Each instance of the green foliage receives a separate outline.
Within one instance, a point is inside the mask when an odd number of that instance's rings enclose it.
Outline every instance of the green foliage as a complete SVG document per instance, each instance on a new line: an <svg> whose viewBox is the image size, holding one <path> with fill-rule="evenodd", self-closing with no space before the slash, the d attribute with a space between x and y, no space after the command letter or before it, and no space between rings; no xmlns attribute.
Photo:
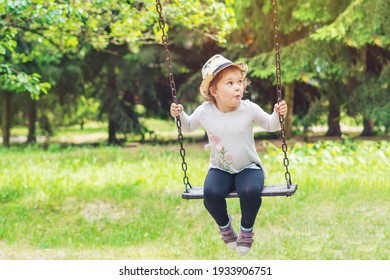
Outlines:
<svg viewBox="0 0 390 280"><path fill-rule="evenodd" d="M1 17L0 24L0 31L2 35L0 38L0 90L15 92L30 92L31 98L35 99L39 98L40 93L42 92L46 94L50 88L50 84L40 81L41 76L37 73L29 74L19 70L12 63L12 56L16 54L17 40L17 28L15 28L18 18L11 15L15 12L16 15L21 15L26 7L27 3L26 1L22 1L19 5L11 1L4 2L3 0L0 4L0 13ZM14 22L10 24L9 20Z"/></svg>
<svg viewBox="0 0 390 280"><path fill-rule="evenodd" d="M333 42L328 43L318 42L308 39L302 39L287 46L281 49L281 58L282 80L287 84L296 81L300 81L308 83L310 79L313 86L320 87L319 81L324 80L336 80L340 81L346 79L350 74L352 63L352 58L349 54L348 49ZM271 52L263 53L257 56L252 57L249 62L249 68L252 69L251 74L262 79L266 79L272 76L274 81L276 72L274 63L275 59L275 55L272 50Z"/></svg>
<svg viewBox="0 0 390 280"><path fill-rule="evenodd" d="M294 81L301 81L306 82L306 79L316 80L323 79L334 79L341 80L348 76L352 65L352 61L347 49L332 42L315 41L310 39L309 35L314 31L314 26L320 26L326 24L337 16L340 11L345 7L346 2L334 4L334 1L321 1L314 0L302 2L280 3L281 10L278 16L280 22L285 22L279 28L282 45L285 37L284 33L290 33L291 39L283 45L281 47L282 80L286 83L290 83ZM261 53L252 57L249 65L253 75L262 79L272 77L275 81L275 59L274 50ZM292 26L296 25L298 20L300 26L297 30L291 30ZM273 26L268 25L261 28L273 31ZM294 16L292 18L288 17L290 13ZM303 30L295 34L300 28ZM254 7L248 6L247 10ZM263 40L273 38L267 38L263 37ZM286 10L292 12L287 14Z"/></svg>
<svg viewBox="0 0 390 280"><path fill-rule="evenodd" d="M365 117L375 119L378 125L382 125L388 129L390 126L390 92L389 88L390 74L390 64L387 64L381 72L380 76L372 75L362 75L364 74L357 75L358 85L352 93L350 97L350 102L348 105L348 111L351 115L355 116L360 113Z"/></svg>
<svg viewBox="0 0 390 280"><path fill-rule="evenodd" d="M316 88L312 93L321 90L324 98L329 98L335 93L331 85L337 83L349 91L347 95L341 91L336 94L340 96L338 105L345 106L350 112L357 111L364 114L365 118L374 118L378 124L384 124L387 128L389 121L386 107L388 92L387 82L380 82L381 71L385 71L389 60L389 18L387 14L389 7L389 1L383 0L370 1L366 0L354 0L334 1L310 0L308 1L278 1L279 39L281 46L281 79L283 84L304 84ZM271 32L273 31L270 1L257 1L248 0L236 2L236 11L239 30L233 37L235 45L230 48L236 52L249 57L249 66L252 76L264 80L276 82L275 55L272 48L273 40ZM309 117L319 108L313 108L302 121L306 124ZM296 94L302 94L297 86ZM303 111L297 114L302 115ZM381 100L385 102L375 102Z"/></svg>
<svg viewBox="0 0 390 280"><path fill-rule="evenodd" d="M306 37L320 27L325 25L336 18L341 11L343 11L350 0L345 0L339 1L329 0L325 1L321 0L299 1L283 0L279 0L277 8L279 32L282 46L288 45ZM274 24L272 10L272 1L244 0L246 1L235 1L235 9L238 27L238 31L234 32L234 39L233 43L246 50L251 56L270 51L272 49Z"/></svg>
<svg viewBox="0 0 390 280"><path fill-rule="evenodd" d="M236 28L235 12L232 5L237 1L222 1L204 0L202 1L174 1L163 6L167 19L169 25L176 25L189 30L196 31L205 36L213 39L222 44L227 44L226 37ZM170 34L170 36L175 36L175 34Z"/></svg>
<svg viewBox="0 0 390 280"><path fill-rule="evenodd" d="M313 23L320 24L326 24L332 21L339 15L340 11L344 10L349 4L352 0L343 0L339 1L327 0L311 0L302 2L300 0L298 4L292 11L293 18L300 22L304 23L306 26ZM312 26L313 30L314 29L319 26Z"/></svg>
<svg viewBox="0 0 390 280"><path fill-rule="evenodd" d="M29 92L32 99L38 99L41 93L47 94L50 88L50 84L46 82L40 83L40 75L35 73L31 75L21 72L16 74L0 75L0 89L9 91L14 92Z"/></svg>
<svg viewBox="0 0 390 280"><path fill-rule="evenodd" d="M152 104L159 104L153 113L161 115L166 102L158 101L165 90L159 92L160 82L149 92L145 89L149 87L150 82L140 84L141 79L137 76L145 77L145 67L137 68L129 67L120 61L126 60L126 53L138 53L146 45L160 43L160 33L155 0L139 1L57 1L43 2L39 0L26 0L22 1L0 1L0 25L3 36L0 42L0 54L7 54L7 60L0 59L2 86L4 90L17 91L30 91L34 98L41 92L47 92L50 84L38 82L38 75L26 73L38 73L51 84L53 95L42 101L48 106L40 113L56 124L71 124L78 119L79 124L90 115L81 101L80 96L100 102L99 114L95 118L109 116L115 123L119 133L140 133L149 132L138 122L138 116L132 108L137 99L143 99ZM223 44L226 35L235 27L234 12L232 8L233 2L197 1L180 1L163 3L164 14L168 21L167 26L186 28L194 33L199 33ZM162 76L160 66L154 70L160 71L159 76L155 75L155 80ZM115 82L113 77L119 73L127 78L119 77ZM160 58L153 57L147 61L154 62ZM80 61L84 61L85 66L82 70ZM141 59L148 56L139 55Z"/></svg>
<svg viewBox="0 0 390 280"><path fill-rule="evenodd" d="M328 111L327 108L328 102L325 100L322 99L315 101L310 107L306 115L302 117L299 121L299 123L303 126L305 134L309 129L311 127L315 125L321 124L320 121L324 119L322 118L327 115Z"/></svg>
<svg viewBox="0 0 390 280"><path fill-rule="evenodd" d="M329 25L319 29L311 37L317 40L336 40L344 43L352 47L361 48L367 44L375 44L381 47L389 49L390 45L389 43L390 23L388 15L388 11L390 8L390 3L386 0L353 0L343 13L340 14L334 22Z"/></svg>
<svg viewBox="0 0 390 280"><path fill-rule="evenodd" d="M82 57L90 46L99 49L104 49L111 42L118 44L138 42L141 37L148 36L144 33L149 33L148 29L154 22L153 11L147 9L152 5L152 1L147 2L146 8L136 8L130 3L118 3L118 1L110 1L88 2L85 6L85 1L63 2L51 1L44 4L40 1L32 0L26 1L2 1L0 5L1 17L0 26L3 34L0 45L0 51L3 55L8 49L10 58L6 61L0 60L2 78L6 84L3 88L13 91L30 91L34 96L38 95L40 90L47 91L47 84L37 84L37 75L29 76L21 71L16 69L17 74L12 75L9 70L20 68L19 64L29 61L34 61L38 63L58 62L61 57L67 53ZM25 42L30 48L16 50L17 43Z"/></svg>
<svg viewBox="0 0 390 280"><path fill-rule="evenodd" d="M321 166L327 174L333 173L332 177L340 172L344 176L351 178L362 177L366 174L367 169L363 169L357 170L356 165L370 166L370 169L378 169L378 174L385 180L389 178L385 170L389 164L390 147L385 141L381 142L370 141L364 142L354 141L347 139L345 141L340 143L328 141L304 145L298 145L294 147L292 159L302 163L308 164L308 168L316 166ZM363 186L370 178L363 179L359 186ZM353 168L357 174L349 172ZM385 191L389 190L383 185ZM369 153L370 157L366 157ZM382 161L383 166L380 165Z"/></svg>

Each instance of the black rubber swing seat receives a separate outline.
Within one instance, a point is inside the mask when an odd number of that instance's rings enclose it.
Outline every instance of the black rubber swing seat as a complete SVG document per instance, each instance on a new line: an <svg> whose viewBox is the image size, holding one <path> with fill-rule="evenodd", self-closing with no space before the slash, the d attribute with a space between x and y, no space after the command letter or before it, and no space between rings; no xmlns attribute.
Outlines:
<svg viewBox="0 0 390 280"><path fill-rule="evenodd" d="M288 197L293 195L297 190L298 186L297 184L293 184L289 185L285 184L280 184L282 185L272 185L264 186L262 192L259 194L262 196L284 196ZM183 192L182 197L184 199L203 199L203 187L192 187L187 189ZM238 196L237 192L233 191L226 197L229 198L237 198Z"/></svg>

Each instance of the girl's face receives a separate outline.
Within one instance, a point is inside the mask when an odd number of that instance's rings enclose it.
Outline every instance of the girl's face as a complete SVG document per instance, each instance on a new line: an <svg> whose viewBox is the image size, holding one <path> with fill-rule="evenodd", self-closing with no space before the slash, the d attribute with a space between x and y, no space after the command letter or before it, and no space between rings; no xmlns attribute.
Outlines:
<svg viewBox="0 0 390 280"><path fill-rule="evenodd" d="M244 91L244 78L240 69L236 67L228 67L221 72L221 77L216 83L210 87L210 92L214 97L216 101L216 105L218 109L222 112L229 112L233 111L239 107Z"/></svg>

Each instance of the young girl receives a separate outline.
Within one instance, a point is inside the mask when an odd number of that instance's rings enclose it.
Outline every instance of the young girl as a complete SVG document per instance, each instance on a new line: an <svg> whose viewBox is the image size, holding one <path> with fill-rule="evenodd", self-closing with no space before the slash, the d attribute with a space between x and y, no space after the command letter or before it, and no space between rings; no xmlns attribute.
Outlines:
<svg viewBox="0 0 390 280"><path fill-rule="evenodd" d="M248 83L246 76L248 70L247 63L234 63L220 55L215 55L206 62L202 69L202 76L203 80L200 86L200 91L206 101L202 104L189 116L183 111L183 105L173 103L170 108L170 112L173 117L180 116L183 132L191 132L201 126L206 130L209 142L210 156L209 170L204 183L204 205L217 224L223 240L230 249L236 249L239 254L243 255L247 254L253 244L253 226L262 202L260 194L264 184L265 172L261 161L256 151L253 133L253 126L254 122L267 131L271 132L280 130L279 114L285 116L287 112L287 104L283 101L274 105L274 111L271 115L265 112L256 104L248 100L241 100ZM233 227L231 215L227 211L226 197L232 190L236 190L238 194L241 208L241 224L238 237Z"/></svg>

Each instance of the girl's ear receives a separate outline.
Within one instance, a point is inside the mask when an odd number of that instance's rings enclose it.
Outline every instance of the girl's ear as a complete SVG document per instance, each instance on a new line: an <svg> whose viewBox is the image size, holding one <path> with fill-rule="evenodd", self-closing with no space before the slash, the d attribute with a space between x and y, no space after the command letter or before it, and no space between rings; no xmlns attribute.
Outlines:
<svg viewBox="0 0 390 280"><path fill-rule="evenodd" d="M217 92L217 90L215 85L211 85L209 88L209 91L211 95L215 97L217 94L216 90Z"/></svg>

